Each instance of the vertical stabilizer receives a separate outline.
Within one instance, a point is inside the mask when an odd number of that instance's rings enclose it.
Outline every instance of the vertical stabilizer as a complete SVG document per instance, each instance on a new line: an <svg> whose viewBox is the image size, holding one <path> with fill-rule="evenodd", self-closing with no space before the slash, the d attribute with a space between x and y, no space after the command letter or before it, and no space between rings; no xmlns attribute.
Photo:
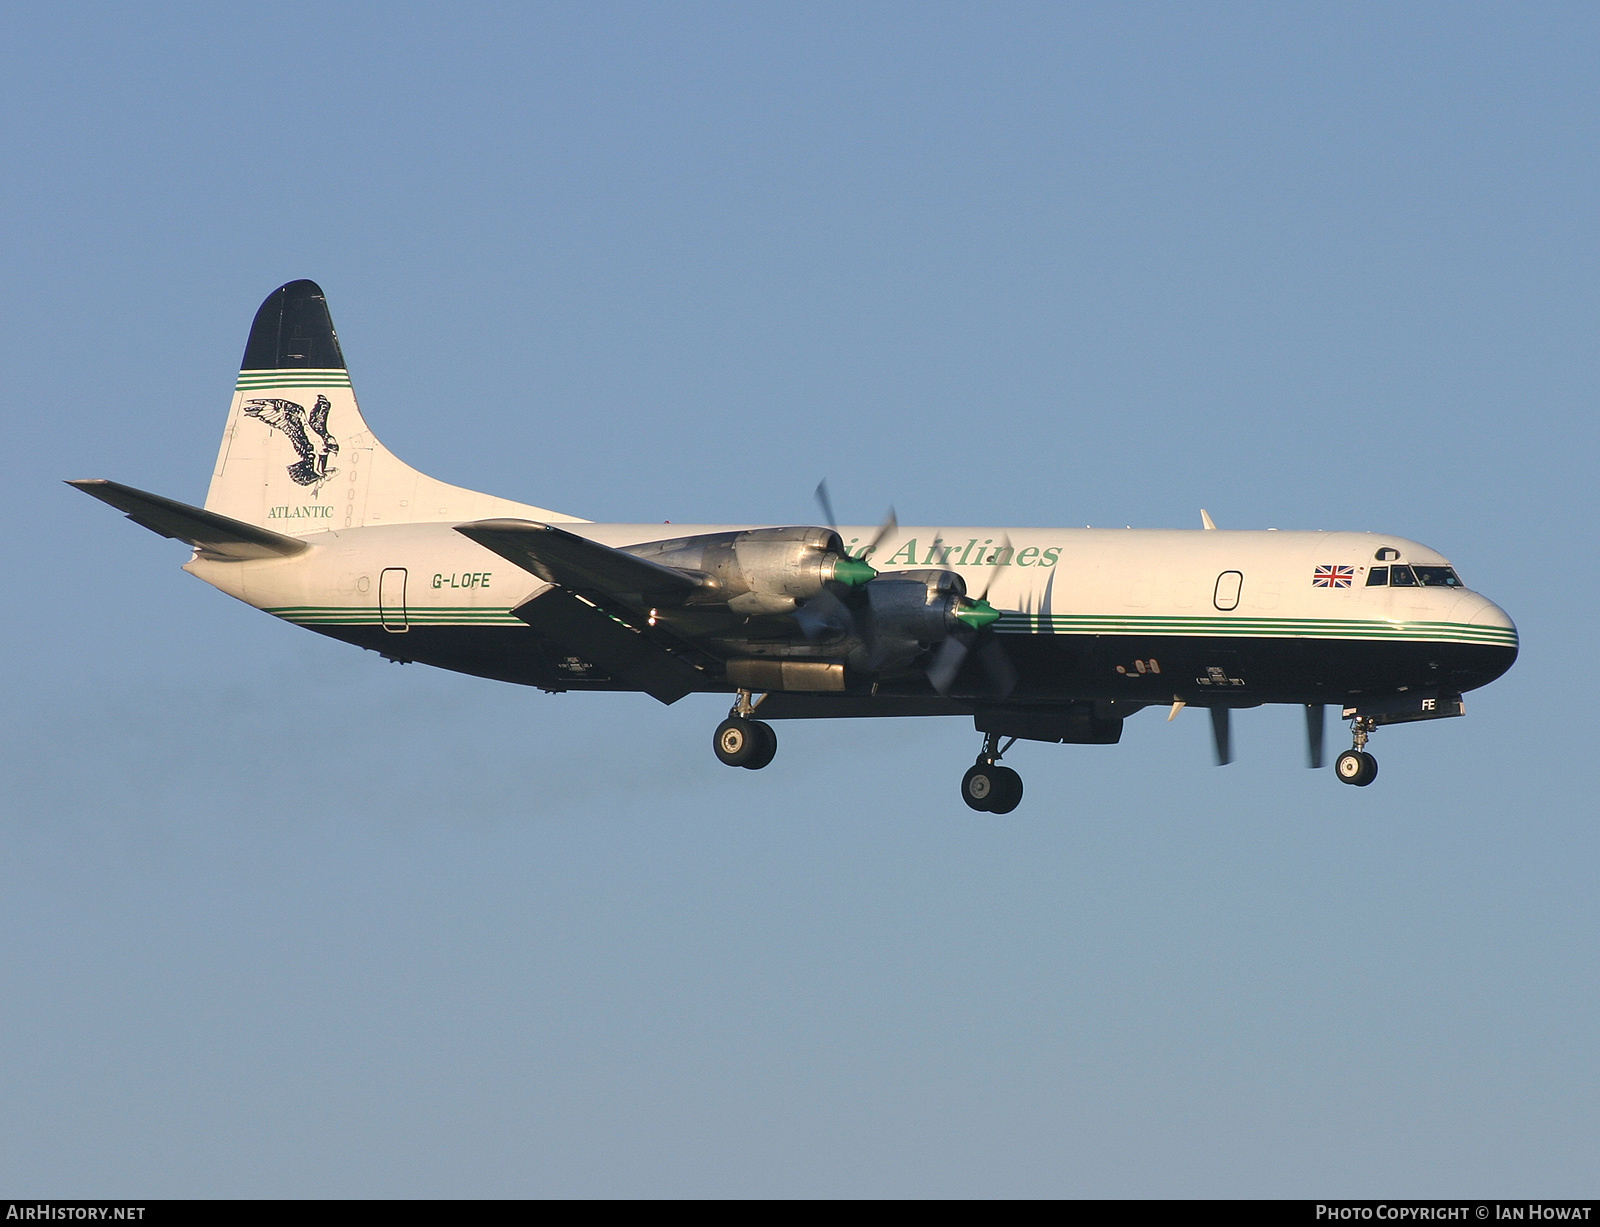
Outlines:
<svg viewBox="0 0 1600 1227"><path fill-rule="evenodd" d="M254 318L205 509L289 535L379 524L462 521L501 517L573 522L576 518L479 493L432 479L399 460L376 439L361 415L323 292L313 281L299 279L269 294Z"/></svg>

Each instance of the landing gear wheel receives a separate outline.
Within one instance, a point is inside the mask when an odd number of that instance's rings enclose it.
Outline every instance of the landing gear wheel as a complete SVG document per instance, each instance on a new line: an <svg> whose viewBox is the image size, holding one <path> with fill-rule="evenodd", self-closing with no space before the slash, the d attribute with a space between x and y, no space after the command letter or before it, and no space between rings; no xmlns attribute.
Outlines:
<svg viewBox="0 0 1600 1227"><path fill-rule="evenodd" d="M996 794L996 768L985 763L979 763L968 769L963 778L961 787L963 800L971 809L981 812L990 812L991 804Z"/></svg>
<svg viewBox="0 0 1600 1227"><path fill-rule="evenodd" d="M962 781L962 798L969 807L976 811L1002 814L1011 812L1019 804L1023 794L1023 786L1020 776L1010 768L979 762L966 772Z"/></svg>
<svg viewBox="0 0 1600 1227"><path fill-rule="evenodd" d="M726 765L736 767L748 766L768 744L757 727L762 723L735 716L723 721L715 730L713 744L716 757ZM775 734L770 742L774 753L776 748Z"/></svg>
<svg viewBox="0 0 1600 1227"><path fill-rule="evenodd" d="M1024 789L1021 777L1015 770L1000 765L992 769L995 776L995 792L991 794L990 813L1005 814L1014 811L1022 800Z"/></svg>
<svg viewBox="0 0 1600 1227"><path fill-rule="evenodd" d="M768 723L761 721L749 721L757 743L749 759L741 764L745 769L758 770L770 764L777 752L778 744L775 730Z"/></svg>
<svg viewBox="0 0 1600 1227"><path fill-rule="evenodd" d="M1377 760L1369 753L1353 749L1342 753L1336 761L1335 768L1336 774L1340 781L1355 786L1366 786L1373 782L1378 772Z"/></svg>

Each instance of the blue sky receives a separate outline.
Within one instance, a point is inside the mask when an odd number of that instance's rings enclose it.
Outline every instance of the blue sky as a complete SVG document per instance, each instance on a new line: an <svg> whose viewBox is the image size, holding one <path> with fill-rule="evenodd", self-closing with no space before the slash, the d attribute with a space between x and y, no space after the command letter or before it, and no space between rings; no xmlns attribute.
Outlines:
<svg viewBox="0 0 1600 1227"><path fill-rule="evenodd" d="M18 1196L1590 1195L1599 1146L1594 641L1597 12L1589 5L11 5L0 16L0 208L7 447L0 867L0 1188ZM1135 717L1118 747L1019 746L1028 799L1004 820L967 812L955 787L979 740L963 721L787 724L772 768L732 773L710 755L718 700L541 694L379 659L267 619L180 573L184 552L58 483L95 475L200 502L252 311L271 288L302 276L325 286L368 420L396 452L435 476L596 520L805 522L824 474L845 519L874 521L891 501L907 522L1196 527L1202 505L1225 527L1384 529L1429 542L1518 620L1523 658L1458 720L1380 733L1381 780L1362 791L1301 767L1297 712L1260 708L1235 720L1236 763L1212 768L1204 718Z"/></svg>

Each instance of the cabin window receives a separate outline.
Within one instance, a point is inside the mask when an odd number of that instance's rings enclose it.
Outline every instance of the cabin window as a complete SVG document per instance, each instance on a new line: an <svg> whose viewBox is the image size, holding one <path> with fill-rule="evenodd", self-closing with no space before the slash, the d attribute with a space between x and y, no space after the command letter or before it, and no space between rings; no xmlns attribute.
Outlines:
<svg viewBox="0 0 1600 1227"><path fill-rule="evenodd" d="M1214 591L1214 605L1219 610L1230 611L1236 608L1239 602L1242 585L1242 573L1237 571L1226 571L1219 576Z"/></svg>
<svg viewBox="0 0 1600 1227"><path fill-rule="evenodd" d="M1389 582L1389 568L1385 566L1371 568L1366 582L1366 586L1387 586Z"/></svg>

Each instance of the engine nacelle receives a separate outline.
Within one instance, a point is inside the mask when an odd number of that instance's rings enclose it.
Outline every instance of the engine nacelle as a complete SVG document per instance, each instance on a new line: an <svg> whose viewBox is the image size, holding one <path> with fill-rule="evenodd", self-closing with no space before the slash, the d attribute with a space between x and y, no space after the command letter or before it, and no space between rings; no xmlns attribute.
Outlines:
<svg viewBox="0 0 1600 1227"><path fill-rule="evenodd" d="M935 569L918 569L881 574L863 587L866 600L866 633L864 646L851 656L851 664L860 670L875 672L904 667L931 646L940 642L963 623L958 616L965 602L965 582L958 572Z"/></svg>
<svg viewBox="0 0 1600 1227"><path fill-rule="evenodd" d="M852 585L864 583L877 574L869 565L848 556L837 533L820 527L781 527L702 535L632 547L629 552L663 565L706 575L712 581L690 599L693 604L726 603L734 612L746 615L780 615L794 612L798 602L820 594L830 581Z"/></svg>

